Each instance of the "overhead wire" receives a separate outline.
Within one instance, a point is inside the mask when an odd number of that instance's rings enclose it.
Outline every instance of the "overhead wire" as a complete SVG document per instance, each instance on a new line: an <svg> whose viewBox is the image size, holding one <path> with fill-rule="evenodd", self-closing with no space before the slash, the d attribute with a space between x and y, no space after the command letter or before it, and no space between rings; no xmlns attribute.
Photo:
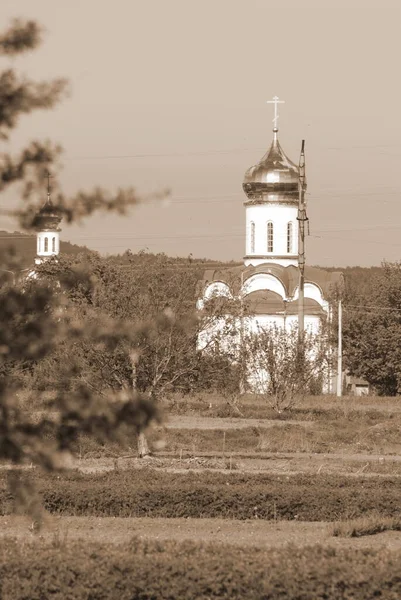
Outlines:
<svg viewBox="0 0 401 600"><path fill-rule="evenodd" d="M144 153L108 155L92 155L70 156L67 153L62 160L110 160L131 159L162 158L196 156L202 156L224 154L228 154L252 152L266 152L266 147L262 148L235 148L211 150L199 151L170 152L152 153ZM399 148L400 144L378 144L374 145L340 146L322 147L327 150L363 150L361 149L370 150L394 148Z"/></svg>
<svg viewBox="0 0 401 600"><path fill-rule="evenodd" d="M379 310L382 311L401 312L401 308L387 307L385 307L377 305L348 305L344 302L343 307L347 310L358 311L361 307L365 309Z"/></svg>

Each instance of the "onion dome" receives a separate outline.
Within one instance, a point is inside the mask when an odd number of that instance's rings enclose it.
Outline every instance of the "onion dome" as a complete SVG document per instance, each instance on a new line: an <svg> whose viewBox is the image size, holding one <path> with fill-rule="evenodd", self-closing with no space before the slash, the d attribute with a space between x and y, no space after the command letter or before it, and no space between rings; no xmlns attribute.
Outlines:
<svg viewBox="0 0 401 600"><path fill-rule="evenodd" d="M50 193L51 193L50 182L50 173L48 176L47 200L35 216L33 223L34 227L37 231L60 231L59 225L62 219L62 215L59 209L54 206L51 200Z"/></svg>
<svg viewBox="0 0 401 600"><path fill-rule="evenodd" d="M59 225L62 219L62 217L60 213L54 206L51 201L46 203L39 211L35 217L34 221L35 229L39 231L60 231Z"/></svg>
<svg viewBox="0 0 401 600"><path fill-rule="evenodd" d="M243 188L248 198L246 204L250 204L254 202L266 201L290 203L297 203L299 192L299 168L286 156L279 143L277 136L277 129L274 129L274 138L271 147L258 164L249 168L246 172L244 177Z"/></svg>

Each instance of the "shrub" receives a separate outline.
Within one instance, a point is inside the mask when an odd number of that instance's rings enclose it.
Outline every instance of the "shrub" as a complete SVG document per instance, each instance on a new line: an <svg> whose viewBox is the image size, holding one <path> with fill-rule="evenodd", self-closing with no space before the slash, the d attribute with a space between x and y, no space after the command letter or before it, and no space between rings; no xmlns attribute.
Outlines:
<svg viewBox="0 0 401 600"><path fill-rule="evenodd" d="M340 537L360 537L369 535L373 535L387 531L401 531L401 519L398 517L391 517L385 518L377 514L373 513L371 515L352 520L339 522L334 525L333 530L333 536Z"/></svg>
<svg viewBox="0 0 401 600"><path fill-rule="evenodd" d="M369 477L354 478L329 475L311 475L279 476L256 474L201 472L167 473L145 468L122 471L115 471L100 475L83 475L73 471L59 476L38 473L35 477L37 486L42 495L45 508L52 513L70 515L132 517L214 517L244 519L296 519L306 521L335 521L360 517L374 512L384 517L395 517L399 515L399 501L401 489L401 480L397 478ZM12 509L12 497L5 487L5 475L0 475L0 483L4 484L0 492L0 514L10 513Z"/></svg>
<svg viewBox="0 0 401 600"><path fill-rule="evenodd" d="M379 597L383 600L392 600L401 597L401 555L385 551L343 551L318 547L299 549L288 547L280 550L244 549L226 546L167 542L146 542L135 539L125 547L90 543L83 547L77 543L65 544L61 548L37 543L21 546L14 542L3 544L0 550L0 568L1 594L4 600L40 599L67 600L99 599L138 600L208 600L216 599L266 600L280 598L285 600L364 600Z"/></svg>

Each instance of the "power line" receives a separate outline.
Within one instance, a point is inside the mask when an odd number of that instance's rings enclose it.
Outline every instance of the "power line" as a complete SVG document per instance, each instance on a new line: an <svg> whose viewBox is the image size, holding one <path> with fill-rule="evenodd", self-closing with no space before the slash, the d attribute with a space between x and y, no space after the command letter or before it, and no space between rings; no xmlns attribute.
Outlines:
<svg viewBox="0 0 401 600"><path fill-rule="evenodd" d="M344 304L344 308L348 310L350 309L351 311L356 312L358 311L360 307L367 309L377 310L384 311L392 311L401 312L401 308L386 307L375 305L348 305Z"/></svg>
<svg viewBox="0 0 401 600"><path fill-rule="evenodd" d="M369 243L382 245L396 247L401 247L401 243L383 242L376 240L372 240L366 239L360 240L353 238L349 238L333 236L324 236L312 234L311 233L310 237L328 240L351 241L360 245L364 243Z"/></svg>
<svg viewBox="0 0 401 600"><path fill-rule="evenodd" d="M73 156L65 155L62 159L71 161L76 160L109 160L132 159L162 158L196 156L203 156L221 154L230 154L252 152L266 152L267 148L239 148L223 149L200 151L169 152L163 153L141 153L131 154L109 155L91 155ZM399 148L401 144L392 144L388 145L367 145L349 146L323 147L323 149L330 150L351 150L360 149L369 150L395 148Z"/></svg>
<svg viewBox="0 0 401 600"><path fill-rule="evenodd" d="M216 194L209 196L187 196L167 197L161 200L144 201L141 206L147 206L156 204L168 207L180 204L195 204L199 202L201 204L220 202L226 201L229 202L234 199L241 197L245 200L244 193L233 193L229 194ZM361 188L354 188L358 191L355 191L351 188L323 188L319 191L312 193L307 192L308 199L318 201L322 198L340 198L344 196L363 197L380 195L380 202L383 202L383 189L393 190L393 186L380 186L377 191L362 191ZM1 209L0 214L7 216L15 217L15 211ZM386 191L384 196L401 196L401 189L396 191ZM338 193L327 193L336 190ZM370 185L369 190L373 189Z"/></svg>
<svg viewBox="0 0 401 600"><path fill-rule="evenodd" d="M237 233L227 232L221 232L203 233L205 232L182 234L174 234L166 236L150 233L139 236L131 234L124 235L118 234L80 235L73 238L76 240L116 239L139 240L179 239L186 238L191 239L195 237L209 237L213 238L240 237L244 237L246 234L241 225L235 228L242 231ZM387 224L376 224L372 226L364 227L328 229L314 229L315 233L310 234L310 237L330 239L339 239L343 240L352 238L339 238L335 236L325 236L319 234L334 233L350 233L383 230L396 230L401 229L401 225L391 225ZM0 236L0 240L15 239L25 239L34 240L34 234L15 234L6 232L6 235ZM364 242L382 243L386 244L388 242L381 242L374 240L355 240L351 239L359 243ZM280 238L286 238L288 233L277 233L275 237Z"/></svg>
<svg viewBox="0 0 401 600"><path fill-rule="evenodd" d="M171 264L163 265L163 268L169 269L182 268L190 268L203 266L206 269L228 269L241 266L245 266L243 262L224 263L210 262L212 263L204 262L198 262L194 261L194 262ZM124 269L128 268L130 269L143 271L146 265L140 265L124 264L120 265L112 265L117 268ZM150 262L150 267L152 264Z"/></svg>

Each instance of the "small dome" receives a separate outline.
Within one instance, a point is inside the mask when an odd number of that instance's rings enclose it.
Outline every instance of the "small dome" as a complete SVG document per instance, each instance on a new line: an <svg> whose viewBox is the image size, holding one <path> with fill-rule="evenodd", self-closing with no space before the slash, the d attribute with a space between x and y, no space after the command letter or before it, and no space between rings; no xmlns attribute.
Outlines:
<svg viewBox="0 0 401 600"><path fill-rule="evenodd" d="M280 145L275 131L274 139L270 148L258 164L249 168L246 172L244 177L243 188L247 196L250 200L261 199L269 201L285 201L294 202L298 200L299 169L285 154Z"/></svg>
<svg viewBox="0 0 401 600"><path fill-rule="evenodd" d="M41 208L36 215L33 223L36 230L41 231L49 230L52 231L59 231L59 225L62 219L62 216L59 210L54 206L49 197L48 197L47 201Z"/></svg>

